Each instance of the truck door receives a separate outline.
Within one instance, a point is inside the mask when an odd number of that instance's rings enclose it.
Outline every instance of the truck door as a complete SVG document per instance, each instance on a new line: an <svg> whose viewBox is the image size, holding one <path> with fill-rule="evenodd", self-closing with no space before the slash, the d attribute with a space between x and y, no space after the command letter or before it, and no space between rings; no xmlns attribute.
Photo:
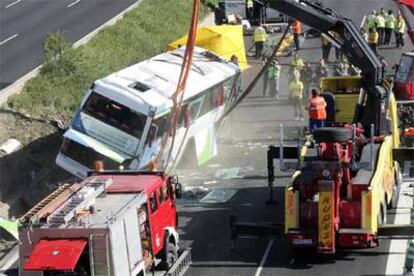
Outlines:
<svg viewBox="0 0 414 276"><path fill-rule="evenodd" d="M156 190L151 193L148 200L150 215L151 235L154 254L158 254L163 248L164 244L164 231L167 226L175 226L176 216L175 208L172 201L168 190L165 182L163 185L158 187Z"/></svg>

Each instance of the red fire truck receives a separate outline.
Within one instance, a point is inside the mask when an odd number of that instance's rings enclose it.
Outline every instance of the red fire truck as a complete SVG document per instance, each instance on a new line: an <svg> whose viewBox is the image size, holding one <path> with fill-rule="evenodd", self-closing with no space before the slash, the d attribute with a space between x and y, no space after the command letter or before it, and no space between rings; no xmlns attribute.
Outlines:
<svg viewBox="0 0 414 276"><path fill-rule="evenodd" d="M183 275L190 265L190 254L188 249L179 257L179 236L177 232L177 214L175 198L180 196L181 186L175 177L167 177L159 172L111 172L91 173L83 182L70 185L64 185L42 201L20 219L19 237L20 241L19 255L20 275L144 275L155 267L173 271L173 275Z"/></svg>

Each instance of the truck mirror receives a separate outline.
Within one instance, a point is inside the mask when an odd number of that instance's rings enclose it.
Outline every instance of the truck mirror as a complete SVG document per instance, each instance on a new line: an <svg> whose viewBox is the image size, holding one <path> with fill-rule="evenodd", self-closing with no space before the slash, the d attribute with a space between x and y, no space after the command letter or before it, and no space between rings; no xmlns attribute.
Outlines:
<svg viewBox="0 0 414 276"><path fill-rule="evenodd" d="M174 189L175 197L177 198L181 198L182 196L182 184L178 182L178 177L175 175L171 176L170 175L169 183L173 184L174 185Z"/></svg>
<svg viewBox="0 0 414 276"><path fill-rule="evenodd" d="M175 197L179 199L182 197L182 184L177 182L176 181L174 190L175 192Z"/></svg>

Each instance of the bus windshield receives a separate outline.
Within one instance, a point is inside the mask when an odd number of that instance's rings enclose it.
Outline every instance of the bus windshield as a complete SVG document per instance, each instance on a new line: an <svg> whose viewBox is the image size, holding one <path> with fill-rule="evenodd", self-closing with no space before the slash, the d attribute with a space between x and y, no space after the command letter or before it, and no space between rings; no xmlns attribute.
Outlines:
<svg viewBox="0 0 414 276"><path fill-rule="evenodd" d="M101 95L94 92L92 92L81 111L99 120L133 136L140 139L146 123L146 116L137 112L133 111L129 108L123 105Z"/></svg>

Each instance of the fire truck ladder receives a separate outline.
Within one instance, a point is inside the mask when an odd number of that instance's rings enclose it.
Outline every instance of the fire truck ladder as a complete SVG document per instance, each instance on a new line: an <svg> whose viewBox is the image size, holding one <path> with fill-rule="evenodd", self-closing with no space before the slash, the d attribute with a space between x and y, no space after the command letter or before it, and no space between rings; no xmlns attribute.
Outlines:
<svg viewBox="0 0 414 276"><path fill-rule="evenodd" d="M112 179L104 180L105 181L99 180L94 179L88 183L75 194L71 197L60 207L47 218L47 223L52 224L59 225L64 224L68 222L75 216L77 212L90 205L93 200L94 199L103 192L105 191L106 187L112 184Z"/></svg>
<svg viewBox="0 0 414 276"><path fill-rule="evenodd" d="M71 191L70 187L73 185L69 184L70 183L65 183L61 185L56 190L37 204L18 220L22 223L31 222L32 222L42 215L44 209L53 201L59 197L66 193L70 193Z"/></svg>

